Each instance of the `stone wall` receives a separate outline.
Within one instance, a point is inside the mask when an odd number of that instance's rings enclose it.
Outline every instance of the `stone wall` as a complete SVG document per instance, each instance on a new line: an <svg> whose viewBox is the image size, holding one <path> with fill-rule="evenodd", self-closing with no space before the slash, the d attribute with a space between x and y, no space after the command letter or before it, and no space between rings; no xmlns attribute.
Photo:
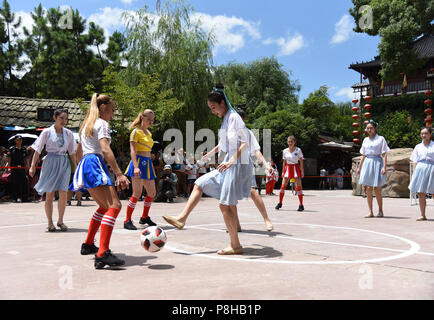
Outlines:
<svg viewBox="0 0 434 320"><path fill-rule="evenodd" d="M408 198L410 194L409 191L408 186L410 182L410 157L413 149L409 148L401 148L397 149L393 149L389 152L387 157L386 178L386 185L382 189L382 193L383 197L401 198ZM358 176L356 176L356 171L360 162L361 156L352 159L352 168L351 172L352 178L353 195L362 195L362 187L358 183Z"/></svg>

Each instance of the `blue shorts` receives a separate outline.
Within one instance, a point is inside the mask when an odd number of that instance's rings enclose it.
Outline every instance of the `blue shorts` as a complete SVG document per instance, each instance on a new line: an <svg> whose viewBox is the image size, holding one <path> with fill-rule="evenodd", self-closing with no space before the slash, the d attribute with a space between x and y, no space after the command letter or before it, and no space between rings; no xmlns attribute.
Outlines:
<svg viewBox="0 0 434 320"><path fill-rule="evenodd" d="M154 170L151 158L149 157L145 157L137 155L137 158L138 166L141 172L140 178L142 179L149 180L155 180L156 178L155 170ZM125 175L129 177L135 177L134 172L134 166L131 160L125 172Z"/></svg>

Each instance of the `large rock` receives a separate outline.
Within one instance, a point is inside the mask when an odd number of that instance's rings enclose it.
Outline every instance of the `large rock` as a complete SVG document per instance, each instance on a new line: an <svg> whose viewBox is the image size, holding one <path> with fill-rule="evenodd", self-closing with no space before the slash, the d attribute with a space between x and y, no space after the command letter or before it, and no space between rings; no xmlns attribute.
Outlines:
<svg viewBox="0 0 434 320"><path fill-rule="evenodd" d="M389 152L387 157L386 178L386 185L382 189L382 193L383 197L398 197L409 198L409 191L408 186L410 182L410 157L413 149L409 148L400 148L398 149L393 149ZM353 195L362 195L363 193L362 187L358 183L358 178L356 175L357 168L360 162L361 156L352 159L352 179Z"/></svg>

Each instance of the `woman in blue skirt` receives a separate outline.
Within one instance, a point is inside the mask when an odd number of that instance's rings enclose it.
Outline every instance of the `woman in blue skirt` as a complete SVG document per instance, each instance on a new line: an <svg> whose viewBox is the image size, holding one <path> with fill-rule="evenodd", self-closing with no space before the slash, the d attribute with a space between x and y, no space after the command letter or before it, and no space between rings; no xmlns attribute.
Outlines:
<svg viewBox="0 0 434 320"><path fill-rule="evenodd" d="M64 127L68 121L68 114L66 110L58 109L54 111L53 118L55 122L51 127L44 129L38 138L31 147L34 151L31 166L29 170L29 175L33 177L36 170L36 164L43 149L46 147L47 155L42 165L39 181L34 187L38 194L42 195L46 192L45 211L48 222L48 231L53 232L57 230L53 223L53 202L56 190L59 194L58 207L58 220L57 225L61 231L68 231L67 227L63 222L67 198L67 194L71 171L71 163L66 153L70 155L73 165L76 165L76 143L72 131Z"/></svg>
<svg viewBox="0 0 434 320"><path fill-rule="evenodd" d="M243 249L238 238L236 212L236 206L239 200L249 197L252 181L253 164L250 157L248 141L249 141L249 134L242 119L231 105L226 95L222 84L218 84L214 90L207 96L208 106L213 114L223 119L219 135L219 144L206 155L201 158L202 162L214 155L220 150L226 153L224 161L218 165L217 170L212 171L202 176L196 180L194 188L184 209L178 217L173 217L165 215L163 217L166 221L179 229L183 228L188 216L197 204L204 193L214 198L219 200L219 207L223 215L224 219L230 238L230 246L217 252L220 255L226 255L243 254Z"/></svg>
<svg viewBox="0 0 434 320"><path fill-rule="evenodd" d="M73 181L69 188L73 191L82 191L87 190L98 206L97 210L93 212L86 239L81 248L81 255L87 255L96 253L94 265L96 269L101 269L105 266L119 266L125 264L124 260L120 259L111 253L110 246L111 235L115 225L117 217L122 207L115 186L118 190L127 188L130 182L127 177L122 174L110 146L111 140L109 124L114 115L116 104L109 96L95 93L92 97L89 109L80 127L79 133L80 141L77 148L77 154L80 161L74 174ZM112 183L105 161L112 169L116 177L116 181ZM94 238L100 228L100 244L99 248L94 245Z"/></svg>
<svg viewBox="0 0 434 320"><path fill-rule="evenodd" d="M425 214L426 208L426 194L434 194L434 143L432 140L432 127L425 127L421 129L420 134L423 141L415 147L410 159L413 163L413 173L409 188L411 192L418 193L421 216L417 221L426 221L427 219Z"/></svg>
<svg viewBox="0 0 434 320"><path fill-rule="evenodd" d="M374 217L373 210L373 190L374 188L379 211L377 217L384 217L382 196L381 191L381 187L386 184L386 174L387 154L390 150L384 137L377 134L377 129L378 123L371 119L368 123L366 129L368 136L364 140L360 152L362 156L359 166L357 170L357 175L360 175L359 182L360 185L366 186L367 199L369 210L369 215L364 218L370 218Z"/></svg>

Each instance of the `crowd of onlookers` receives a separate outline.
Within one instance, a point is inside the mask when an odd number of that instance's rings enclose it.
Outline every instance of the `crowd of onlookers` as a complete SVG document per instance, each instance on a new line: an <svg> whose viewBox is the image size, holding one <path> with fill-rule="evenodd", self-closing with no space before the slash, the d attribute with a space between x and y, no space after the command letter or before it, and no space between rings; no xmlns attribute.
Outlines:
<svg viewBox="0 0 434 320"><path fill-rule="evenodd" d="M188 198L193 188L196 179L210 171L215 170L219 159L216 155L215 161L203 162L181 149L173 151L163 154L159 151L152 152L151 156L157 177L156 182L157 195L153 201L158 202L172 202L177 197L183 197ZM33 151L29 146L22 145L23 139L17 134L12 146L8 148L0 146L0 201L26 202L43 200L43 196L37 194L33 188L38 181L39 173L38 169L33 178L28 175L28 170L31 162ZM344 176L349 175L348 169L338 167L326 169L322 166L319 173L320 177L319 189L342 189L344 185ZM279 179L279 172L275 163L271 160L269 164L273 168L273 172L266 172L255 162L256 187L259 193L265 188L265 195L274 195L274 187ZM67 205L71 205L74 199L77 205L81 205L83 199L89 199L89 193L73 192L69 191ZM117 160L121 169L126 168L130 160L129 153L121 151L115 151ZM128 199L131 195L131 190L127 189L119 192L120 199ZM41 154L39 168L45 156ZM112 175L112 180L116 179L109 166L109 171ZM4 167L14 167L8 170ZM295 187L290 183L290 188Z"/></svg>

